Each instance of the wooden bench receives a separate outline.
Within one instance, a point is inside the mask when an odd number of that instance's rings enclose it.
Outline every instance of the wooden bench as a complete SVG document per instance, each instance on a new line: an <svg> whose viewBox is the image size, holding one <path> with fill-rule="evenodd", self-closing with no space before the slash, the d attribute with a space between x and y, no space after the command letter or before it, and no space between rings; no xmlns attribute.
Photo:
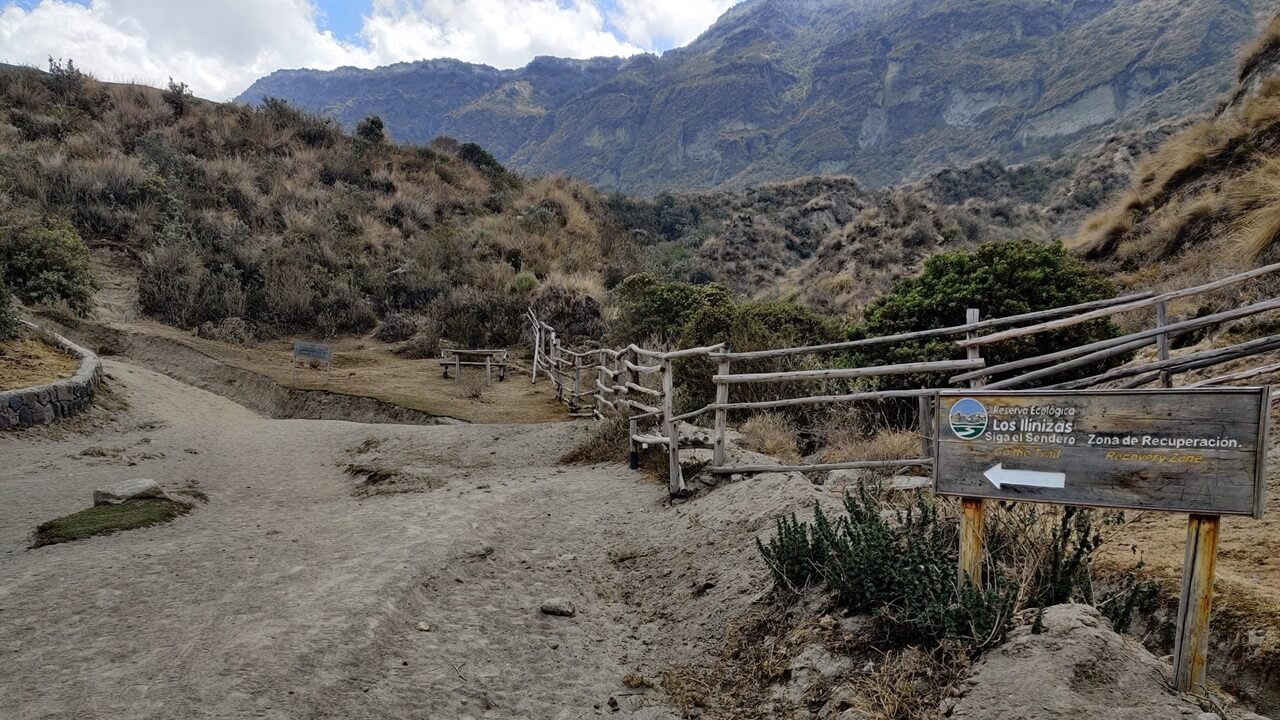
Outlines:
<svg viewBox="0 0 1280 720"><path fill-rule="evenodd" d="M462 367L483 367L485 371L485 385L492 385L492 369L497 368L500 382L505 380L505 375L508 363L508 350L483 350L443 349L441 355L440 364L443 371L443 377L448 378L450 369L454 369L454 375L455 383L460 381Z"/></svg>

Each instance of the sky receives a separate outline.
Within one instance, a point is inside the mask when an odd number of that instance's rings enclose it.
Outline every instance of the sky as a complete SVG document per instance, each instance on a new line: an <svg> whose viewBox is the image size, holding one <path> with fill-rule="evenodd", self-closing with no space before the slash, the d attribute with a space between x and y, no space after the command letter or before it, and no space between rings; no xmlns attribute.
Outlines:
<svg viewBox="0 0 1280 720"><path fill-rule="evenodd" d="M620 56L663 51L689 43L738 0L0 0L0 62L46 67L49 57L69 59L104 80L164 85L170 77L188 84L198 95L217 100L231 99L260 77L282 68L373 67L397 62L446 57L504 68L520 67L539 54L566 57Z"/></svg>

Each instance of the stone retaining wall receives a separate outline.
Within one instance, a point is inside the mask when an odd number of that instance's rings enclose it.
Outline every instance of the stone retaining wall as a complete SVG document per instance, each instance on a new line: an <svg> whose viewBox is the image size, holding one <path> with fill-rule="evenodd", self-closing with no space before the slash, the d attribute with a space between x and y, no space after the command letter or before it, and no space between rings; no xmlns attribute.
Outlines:
<svg viewBox="0 0 1280 720"><path fill-rule="evenodd" d="M61 336L44 330L30 323L24 323L46 341L80 360L74 376L45 385L0 392L0 430L49 423L61 418L75 416L90 407L102 379L103 371L102 363L96 354L69 341Z"/></svg>

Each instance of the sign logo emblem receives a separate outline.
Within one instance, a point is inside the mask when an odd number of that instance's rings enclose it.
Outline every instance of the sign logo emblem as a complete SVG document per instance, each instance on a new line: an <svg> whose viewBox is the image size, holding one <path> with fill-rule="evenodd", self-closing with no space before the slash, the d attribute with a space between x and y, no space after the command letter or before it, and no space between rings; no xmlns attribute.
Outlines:
<svg viewBox="0 0 1280 720"><path fill-rule="evenodd" d="M954 434L962 440L975 440L983 435L988 425L988 415L985 407L977 400L970 398L963 398L955 403L950 410L949 417L950 426Z"/></svg>

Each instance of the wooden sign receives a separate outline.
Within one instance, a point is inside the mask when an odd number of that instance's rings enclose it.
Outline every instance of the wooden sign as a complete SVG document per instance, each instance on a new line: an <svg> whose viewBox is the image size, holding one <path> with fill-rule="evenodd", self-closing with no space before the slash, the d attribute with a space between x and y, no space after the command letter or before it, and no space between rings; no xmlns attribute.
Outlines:
<svg viewBox="0 0 1280 720"><path fill-rule="evenodd" d="M1261 517L1263 509L1263 472L1269 404L1265 388L1209 388L1170 390L1111 390L1006 392L974 390L939 393L935 437L934 483L938 495L1131 509Z"/></svg>

